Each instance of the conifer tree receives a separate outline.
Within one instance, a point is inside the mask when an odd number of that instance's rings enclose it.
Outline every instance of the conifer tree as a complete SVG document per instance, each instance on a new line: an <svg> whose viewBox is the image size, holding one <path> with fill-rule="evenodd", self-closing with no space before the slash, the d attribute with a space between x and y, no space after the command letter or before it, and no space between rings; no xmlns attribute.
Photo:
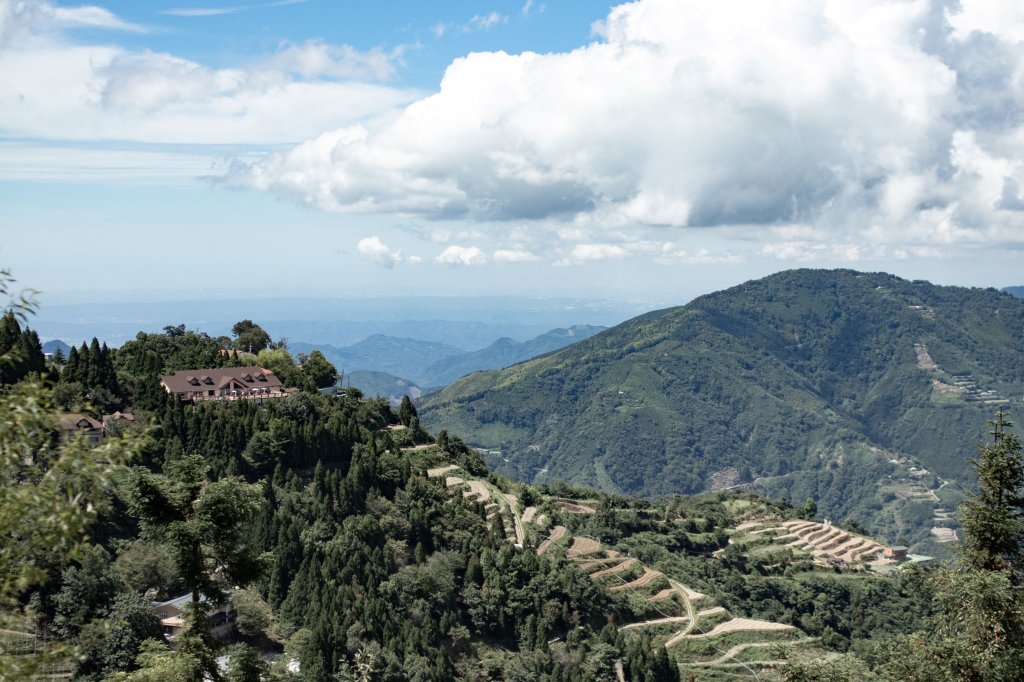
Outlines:
<svg viewBox="0 0 1024 682"><path fill-rule="evenodd" d="M883 645L881 671L888 679L915 682L938 680L1009 682L1019 680L1024 669L1024 600L1021 593L1021 560L1024 538L1024 461L1020 440L1009 431L1012 425L1001 410L989 424L993 427L991 443L979 446L978 457L970 461L978 476L979 491L965 500L959 508L965 542L959 549L958 565L940 570L931 578L937 609L930 631L897 639Z"/></svg>
<svg viewBox="0 0 1024 682"><path fill-rule="evenodd" d="M1020 584L1021 558L1024 547L1024 460L1019 438L1008 430L1013 426L1001 410L991 422L993 443L979 447L978 457L970 461L978 476L979 492L967 498L960 506L959 514L965 542L959 550L963 560L969 567L985 570L1009 570L1014 574L1014 584Z"/></svg>

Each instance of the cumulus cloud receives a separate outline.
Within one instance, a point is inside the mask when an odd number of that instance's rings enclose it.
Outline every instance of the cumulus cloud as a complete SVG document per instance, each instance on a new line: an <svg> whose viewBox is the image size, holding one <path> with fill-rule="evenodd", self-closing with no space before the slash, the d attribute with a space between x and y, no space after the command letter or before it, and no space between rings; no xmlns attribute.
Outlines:
<svg viewBox="0 0 1024 682"><path fill-rule="evenodd" d="M64 33L65 27L87 26L134 30L134 26L97 7L57 8L45 2L0 0L0 118L7 136L82 141L109 140L155 143L226 144L266 145L294 143L336 127L341 120L355 123L389 112L416 98L418 92L366 82L391 78L402 51L360 51L345 45L331 45L317 41L284 45L267 60L234 68L215 68L167 53L131 50L107 44L80 44Z"/></svg>
<svg viewBox="0 0 1024 682"><path fill-rule="evenodd" d="M506 263L514 263L533 262L541 260L539 256L525 249L517 248L512 249L499 249L494 251L493 258L495 262Z"/></svg>
<svg viewBox="0 0 1024 682"><path fill-rule="evenodd" d="M368 51L360 51L348 45L331 45L318 40L311 40L301 44L286 44L281 46L275 55L263 65L268 68L279 70L311 79L326 78L345 80L389 80L395 75L396 63L400 59L405 47L399 47L390 51L374 48Z"/></svg>
<svg viewBox="0 0 1024 682"><path fill-rule="evenodd" d="M480 248L473 246L466 247L458 245L451 245L439 254L435 259L438 264L473 266L483 265L487 262L487 258L484 252Z"/></svg>
<svg viewBox="0 0 1024 682"><path fill-rule="evenodd" d="M630 251L625 247L617 244L603 243L582 243L574 246L567 257L554 261L554 265L561 266L577 265L582 263L609 260L617 260L630 256Z"/></svg>
<svg viewBox="0 0 1024 682"><path fill-rule="evenodd" d="M383 267L390 268L399 263L417 263L421 260L418 256L403 257L401 251L389 247L376 235L361 239L357 244L356 249L359 254Z"/></svg>
<svg viewBox="0 0 1024 682"><path fill-rule="evenodd" d="M1024 216L1003 190L1024 181L1024 49L1015 32L1023 23L1008 3L964 0L957 6L938 0L801 0L682 3L672 0L643 0L615 7L599 25L595 41L570 52L543 54L474 53L451 63L437 93L406 106L400 114L378 124L338 129L231 174L232 183L288 193L327 210L389 212L431 219L570 221L584 230L654 226L690 227L812 225L832 243L841 238L867 247L877 243L978 242L1022 238Z"/></svg>

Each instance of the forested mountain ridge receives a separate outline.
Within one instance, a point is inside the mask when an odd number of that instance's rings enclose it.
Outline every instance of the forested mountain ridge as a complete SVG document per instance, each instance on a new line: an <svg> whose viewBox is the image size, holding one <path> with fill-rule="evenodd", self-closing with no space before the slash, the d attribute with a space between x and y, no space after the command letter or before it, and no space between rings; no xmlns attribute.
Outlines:
<svg viewBox="0 0 1024 682"><path fill-rule="evenodd" d="M942 480L970 484L967 460L983 437L983 422L999 399L1018 403L1024 391L1024 302L999 291L936 286L876 272L800 270L785 272L696 299L688 305L644 314L561 351L502 370L471 375L420 401L422 419L431 428L450 428L487 451L488 462L498 470L532 483L556 479L632 494L690 493L747 482L792 499L816 498L823 513L835 519L856 518L895 541L900 533L926 539L933 508L948 510L954 502ZM898 497L906 518L894 518L889 503Z"/></svg>

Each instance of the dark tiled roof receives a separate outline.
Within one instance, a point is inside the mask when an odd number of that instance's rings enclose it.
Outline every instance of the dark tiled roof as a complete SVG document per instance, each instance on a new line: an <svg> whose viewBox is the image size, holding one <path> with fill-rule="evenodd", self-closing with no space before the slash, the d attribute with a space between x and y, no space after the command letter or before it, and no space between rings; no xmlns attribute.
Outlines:
<svg viewBox="0 0 1024 682"><path fill-rule="evenodd" d="M239 386L249 389L265 388L278 391L282 389L282 382L269 370L254 366L248 367L224 368L205 368L182 370L161 376L161 384L174 393L191 393L195 391L203 392L233 388Z"/></svg>

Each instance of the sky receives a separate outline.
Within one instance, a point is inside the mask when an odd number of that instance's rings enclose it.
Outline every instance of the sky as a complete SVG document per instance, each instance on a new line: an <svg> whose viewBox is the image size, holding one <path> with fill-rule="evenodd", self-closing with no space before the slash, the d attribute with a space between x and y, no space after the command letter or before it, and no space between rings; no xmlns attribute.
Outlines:
<svg viewBox="0 0 1024 682"><path fill-rule="evenodd" d="M438 3L356 0L218 2L130 1L80 4L42 0L0 0L0 264L49 302L181 299L187 297L501 295L630 298L664 306L786 268L847 267L951 284L1000 287L1024 283L1024 4L992 0L644 0L623 4L585 0L532 0Z"/></svg>

